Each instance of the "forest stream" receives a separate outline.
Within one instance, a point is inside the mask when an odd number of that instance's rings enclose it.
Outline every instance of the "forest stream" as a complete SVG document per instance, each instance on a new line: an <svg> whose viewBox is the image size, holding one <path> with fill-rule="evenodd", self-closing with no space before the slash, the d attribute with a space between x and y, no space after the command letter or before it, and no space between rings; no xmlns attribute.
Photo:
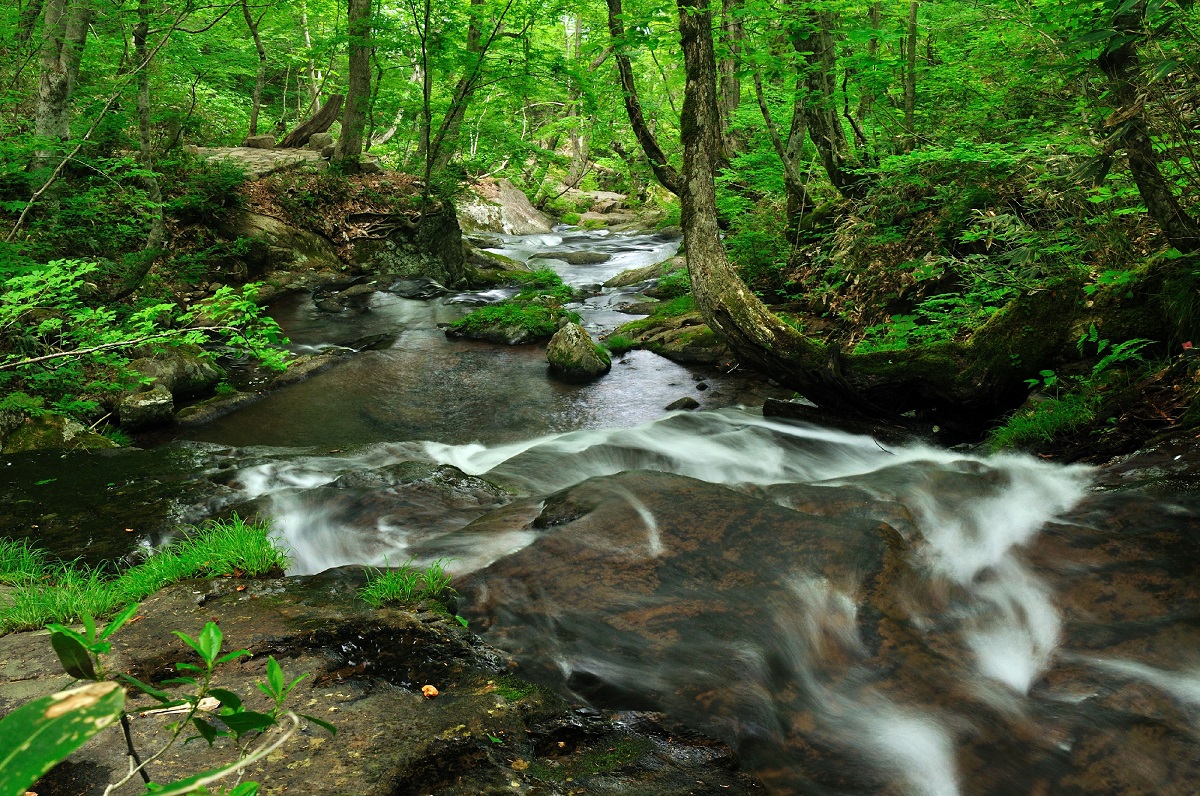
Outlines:
<svg viewBox="0 0 1200 796"><path fill-rule="evenodd" d="M733 745L744 768L772 793L931 794L1189 793L1200 771L1200 593L1195 542L1200 507L1181 453L1151 452L1103 470L889 441L762 416L763 399L791 395L742 373L697 372L641 350L625 354L601 380L575 385L550 378L541 346L511 347L447 338L439 326L507 293L500 290L419 301L377 291L342 313L321 312L308 294L286 298L271 309L299 352L350 344L368 336L395 336L391 347L359 353L337 367L151 449L103 453L36 453L4 457L0 514L61 556L109 559L160 543L170 528L232 509L268 516L292 554L292 575L348 564L392 565L450 559L461 613L486 641L512 655L522 676L604 710L654 711ZM565 230L542 236L492 236L491 250L525 262L549 251L589 251L612 255L594 266L539 259L576 287L595 287L620 271L670 258L679 244L668 237ZM594 337L631 317L615 311L635 289L598 289L576 309ZM688 395L701 404L696 412L668 412L663 407Z"/></svg>

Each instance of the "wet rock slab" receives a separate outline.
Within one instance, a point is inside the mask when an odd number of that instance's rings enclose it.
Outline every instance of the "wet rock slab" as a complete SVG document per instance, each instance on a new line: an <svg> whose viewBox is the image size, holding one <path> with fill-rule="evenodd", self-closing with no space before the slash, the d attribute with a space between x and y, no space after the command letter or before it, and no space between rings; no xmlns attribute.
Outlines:
<svg viewBox="0 0 1200 796"><path fill-rule="evenodd" d="M253 683L263 679L268 654L276 656L289 676L309 675L294 691L294 709L335 723L336 737L308 723L279 750L249 769L246 777L264 784L264 793L411 794L531 793L722 794L750 792L752 783L737 774L728 749L706 738L662 726L656 717L626 714L608 718L590 709L575 709L556 696L508 675L504 659L442 613L368 609L352 593L363 581L358 570L336 570L319 576L240 583L233 580L180 584L144 601L138 620L115 636L113 666L155 684L175 674L173 662L189 659L186 648L170 634L173 629L196 634L207 621L219 621L230 649L247 648L254 656L226 666L218 680L256 709L264 709ZM0 712L65 685L44 633L24 633L0 638ZM42 796L102 793L105 781L126 769L120 732L103 733L53 771L34 789ZM157 780L186 776L228 753L197 743L178 746L151 766ZM133 718L134 735L141 749L154 749L169 718L145 716ZM424 685L434 685L440 693L432 700L420 694ZM132 700L131 710L154 707L145 697Z"/></svg>

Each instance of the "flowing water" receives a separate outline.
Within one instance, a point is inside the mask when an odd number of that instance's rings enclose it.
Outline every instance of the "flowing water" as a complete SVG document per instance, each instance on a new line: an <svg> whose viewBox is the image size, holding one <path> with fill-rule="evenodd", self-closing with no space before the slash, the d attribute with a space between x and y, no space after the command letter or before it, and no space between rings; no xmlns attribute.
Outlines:
<svg viewBox="0 0 1200 796"><path fill-rule="evenodd" d="M984 456L874 439L765 417L755 408L770 391L736 374L696 373L647 353L632 353L592 385L563 385L546 376L543 350L447 340L436 326L493 295L459 295L425 303L377 293L360 309L334 315L318 312L305 297L276 308L297 346L318 348L381 332L396 336L391 348L370 352L187 435L195 442L113 457L8 457L9 523L90 527L74 544L103 543L101 525L126 524L110 496L143 506L163 502L172 521L233 508L269 515L292 552L294 574L340 565L452 559L462 612L477 632L512 655L522 675L611 710L653 710L729 741L771 793L869 794L1192 793L1200 765L1200 599L1196 547L1200 501L1187 489L1184 454L1098 473L1021 456ZM497 251L524 259L549 251L604 251L614 259L596 266L553 264L573 285L597 284L622 269L669 257L675 244L652 236L564 235L493 239ZM625 293L606 291L579 308L593 332L614 327ZM704 411L667 413L664 405L685 394L698 398ZM82 474L47 482L52 466ZM158 539L141 526L133 534L147 545ZM110 513L85 526L98 504ZM56 498L75 508L47 512Z"/></svg>

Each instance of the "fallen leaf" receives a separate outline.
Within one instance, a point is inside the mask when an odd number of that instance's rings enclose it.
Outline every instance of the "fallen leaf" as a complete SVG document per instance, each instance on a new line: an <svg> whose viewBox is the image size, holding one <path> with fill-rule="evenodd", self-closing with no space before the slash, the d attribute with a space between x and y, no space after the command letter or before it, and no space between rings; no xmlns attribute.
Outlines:
<svg viewBox="0 0 1200 796"><path fill-rule="evenodd" d="M426 685L422 687L421 691L424 697L428 699L432 699L440 694L437 688L431 685Z"/></svg>

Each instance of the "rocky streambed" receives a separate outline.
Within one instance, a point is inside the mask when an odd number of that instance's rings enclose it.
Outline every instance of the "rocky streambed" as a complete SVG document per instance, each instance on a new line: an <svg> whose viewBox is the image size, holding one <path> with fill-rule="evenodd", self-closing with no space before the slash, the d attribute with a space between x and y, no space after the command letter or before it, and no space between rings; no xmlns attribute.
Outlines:
<svg viewBox="0 0 1200 796"><path fill-rule="evenodd" d="M586 385L552 379L541 350L447 339L438 326L492 295L451 293L429 301L366 290L335 312L298 295L279 315L296 344L315 351L381 334L385 343L154 450L3 457L0 478L12 532L42 539L61 555L105 548L108 557L154 545L179 521L235 510L267 518L292 554L292 578L246 584L229 581L175 587L145 602L145 619L122 634L118 663L153 679L182 652L166 632L219 619L231 642L256 654L233 673L235 689L248 690L268 654L309 678L299 707L345 726L335 739L307 730L257 775L272 788L331 793L605 792L708 793L759 787L777 794L1189 794L1200 768L1194 740L1200 714L1200 581L1198 570L1200 444L1185 436L1098 469L1059 466L1036 458L940 448L887 429L846 432L779 416L785 395L739 375L683 366L641 350L616 359L611 373ZM371 611L351 596L362 573L340 567L411 559L419 565L450 558L460 613L480 640L438 612ZM493 250L519 261L546 258L574 285L596 285L658 243L633 236L495 237ZM45 635L23 634L0 640L0 697L9 703L56 685ZM54 782L91 782L120 761L116 744L85 751ZM595 292L577 308L591 331L615 327L620 288ZM610 259L579 258L570 251L602 251ZM698 411L666 409L686 396ZM432 701L418 694L424 684L439 688ZM774 397L770 417L757 408Z"/></svg>

